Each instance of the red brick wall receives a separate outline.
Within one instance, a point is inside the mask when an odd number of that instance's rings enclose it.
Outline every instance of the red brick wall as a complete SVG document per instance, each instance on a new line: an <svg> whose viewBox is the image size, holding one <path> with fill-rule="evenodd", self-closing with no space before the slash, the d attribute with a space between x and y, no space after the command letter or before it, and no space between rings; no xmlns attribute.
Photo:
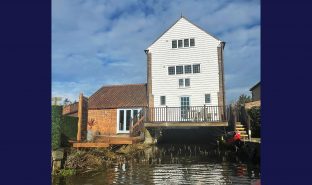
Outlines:
<svg viewBox="0 0 312 185"><path fill-rule="evenodd" d="M92 129L88 124L88 130L97 131L95 132L100 132L101 135L114 135L116 134L117 116L117 110L115 109L103 109L101 110L89 110L88 113L88 121L94 120L94 126L92 126Z"/></svg>

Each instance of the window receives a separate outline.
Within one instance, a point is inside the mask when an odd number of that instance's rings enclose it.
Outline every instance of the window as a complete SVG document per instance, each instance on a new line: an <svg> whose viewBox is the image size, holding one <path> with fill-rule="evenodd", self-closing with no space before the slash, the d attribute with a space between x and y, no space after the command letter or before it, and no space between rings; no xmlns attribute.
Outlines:
<svg viewBox="0 0 312 185"><path fill-rule="evenodd" d="M180 89L182 87L184 87L184 80L183 79L179 79L179 85Z"/></svg>
<svg viewBox="0 0 312 185"><path fill-rule="evenodd" d="M189 87L190 85L190 80L191 79L187 78L185 80L185 87Z"/></svg>
<svg viewBox="0 0 312 185"><path fill-rule="evenodd" d="M176 66L176 74L183 74L183 66Z"/></svg>
<svg viewBox="0 0 312 185"><path fill-rule="evenodd" d="M191 39L190 40L190 46L195 46L195 39L193 38Z"/></svg>
<svg viewBox="0 0 312 185"><path fill-rule="evenodd" d="M172 48L177 48L177 40L172 40Z"/></svg>
<svg viewBox="0 0 312 185"><path fill-rule="evenodd" d="M190 47L195 46L195 39L193 38L189 39L189 38L186 39L172 40L172 48L186 48Z"/></svg>
<svg viewBox="0 0 312 185"><path fill-rule="evenodd" d="M184 79L179 79L179 88L190 87L190 79L188 78Z"/></svg>
<svg viewBox="0 0 312 185"><path fill-rule="evenodd" d="M194 64L193 67L193 73L200 73L200 64Z"/></svg>
<svg viewBox="0 0 312 185"><path fill-rule="evenodd" d="M205 103L211 103L211 101L210 94L205 94Z"/></svg>
<svg viewBox="0 0 312 185"><path fill-rule="evenodd" d="M168 67L168 74L170 75L174 75L175 73L175 67L174 66L172 67Z"/></svg>
<svg viewBox="0 0 312 185"><path fill-rule="evenodd" d="M166 105L166 97L164 96L160 96L160 104L162 105Z"/></svg>
<svg viewBox="0 0 312 185"><path fill-rule="evenodd" d="M185 64L184 69L185 74L193 73L192 72L192 70L191 65L186 65Z"/></svg>
<svg viewBox="0 0 312 185"><path fill-rule="evenodd" d="M184 47L183 46L183 40L178 40L178 48Z"/></svg>
<svg viewBox="0 0 312 185"><path fill-rule="evenodd" d="M184 39L184 47L189 47L189 39Z"/></svg>

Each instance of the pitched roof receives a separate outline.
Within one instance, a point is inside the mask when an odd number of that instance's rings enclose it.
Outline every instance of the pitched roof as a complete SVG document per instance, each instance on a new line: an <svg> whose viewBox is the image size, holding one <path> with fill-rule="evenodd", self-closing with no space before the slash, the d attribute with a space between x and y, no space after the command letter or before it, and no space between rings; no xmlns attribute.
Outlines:
<svg viewBox="0 0 312 185"><path fill-rule="evenodd" d="M182 16L176 21L166 30L156 39L152 42L153 43L149 45L148 48L150 47L158 40L168 31L179 21L183 18L184 19L196 27L203 31L217 40L222 41L220 42L225 42L221 40L215 36L205 30L199 26L191 22L190 20L183 16Z"/></svg>
<svg viewBox="0 0 312 185"><path fill-rule="evenodd" d="M88 108L91 109L102 109L111 108L132 107L140 107L147 106L147 85L145 84L129 84L125 85L120 85L104 86L92 95L89 98Z"/></svg>
<svg viewBox="0 0 312 185"><path fill-rule="evenodd" d="M249 91L251 91L256 88L256 87L260 85L260 80L259 82L252 87L251 87Z"/></svg>

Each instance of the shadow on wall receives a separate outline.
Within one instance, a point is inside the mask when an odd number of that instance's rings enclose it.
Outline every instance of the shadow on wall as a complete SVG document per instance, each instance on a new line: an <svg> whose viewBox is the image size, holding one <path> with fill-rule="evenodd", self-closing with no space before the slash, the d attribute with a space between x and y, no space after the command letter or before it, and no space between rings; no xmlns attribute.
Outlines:
<svg viewBox="0 0 312 185"><path fill-rule="evenodd" d="M156 128L150 128L148 129L150 133L153 138L157 138L159 144L169 143L180 144L209 144L216 145L217 143L217 138L221 137L225 132L225 127L211 127L201 128L198 127L194 128L181 129L173 128L160 129Z"/></svg>

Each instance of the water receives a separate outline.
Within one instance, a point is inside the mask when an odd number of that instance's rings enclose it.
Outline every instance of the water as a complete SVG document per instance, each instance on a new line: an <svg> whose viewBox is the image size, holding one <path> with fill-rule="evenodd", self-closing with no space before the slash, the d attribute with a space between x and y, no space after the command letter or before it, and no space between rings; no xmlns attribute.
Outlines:
<svg viewBox="0 0 312 185"><path fill-rule="evenodd" d="M205 145L167 144L154 146L137 154L133 159L128 160L124 159L105 170L84 176L75 176L64 178L59 178L53 179L53 184L84 185L115 184L250 184L260 178L260 172L259 165L248 162L243 160L232 151L222 151L214 147Z"/></svg>

